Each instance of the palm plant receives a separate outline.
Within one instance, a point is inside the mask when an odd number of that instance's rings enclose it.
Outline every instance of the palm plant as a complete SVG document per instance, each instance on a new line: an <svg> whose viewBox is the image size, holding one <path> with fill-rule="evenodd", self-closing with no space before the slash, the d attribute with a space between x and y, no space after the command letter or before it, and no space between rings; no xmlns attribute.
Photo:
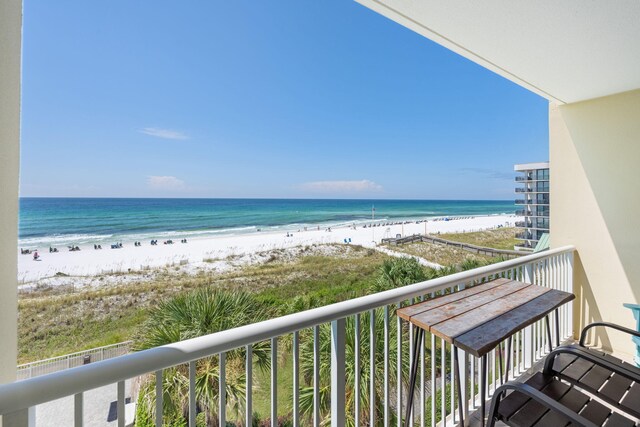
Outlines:
<svg viewBox="0 0 640 427"><path fill-rule="evenodd" d="M360 315L360 370L355 372L355 320L352 316L346 319L345 359L346 365L346 407L353 408L347 412L347 426L355 426L355 377L360 377L360 422L369 424L369 410L372 397L369 390L371 373L369 356L370 352L370 327L371 317L368 311ZM458 270L455 266L439 269L425 268L414 258L392 258L384 261L380 268L378 278L372 286L372 292L384 291L451 274ZM390 384L390 393L395 396L400 386L405 394L408 390L408 369L402 369L409 365L409 340L408 325L404 322L401 330L403 348L401 369L401 383L397 384L398 367L397 360L398 328L394 326L396 306L389 306L388 373ZM375 408L377 424L381 423L384 409L384 369L385 339L384 335L385 311L378 309L374 313L375 333L375 363L374 376L375 392L373 404ZM330 387L331 367L330 358L331 336L330 325L321 325L320 330L320 352L319 369L320 387L318 392L321 417L325 425L330 422ZM314 370L313 357L313 338L306 333L301 340L301 371L305 385L300 392L300 412L309 419L313 417L314 401L314 390L312 386ZM431 350L429 343L425 343L425 366L430 367ZM396 408L390 412L390 423L395 423L397 415L403 408ZM434 355L439 363L440 355L438 351ZM391 397L392 405L395 398Z"/></svg>
<svg viewBox="0 0 640 427"><path fill-rule="evenodd" d="M231 292L206 288L176 296L163 302L152 310L139 335L135 349L141 350L214 333L263 320L269 317L269 311L247 292ZM182 365L164 370L163 377L163 416L171 420L185 420L188 416L188 386L189 382L188 365ZM208 357L196 361L196 399L198 407L205 415L207 425L214 425L218 404L219 366L218 357ZM245 351L244 347L229 351L226 355L226 365L228 373L226 377L226 387L227 401L233 411L238 412L244 399L244 388L245 382L244 369ZM270 368L270 349L268 341L253 345L253 360L258 368L266 370ZM141 388L142 400L147 406L148 412L153 414L155 406L154 382L150 379Z"/></svg>
<svg viewBox="0 0 640 427"><path fill-rule="evenodd" d="M349 317L346 321L345 359L346 379L346 408L352 408L347 415L347 426L355 426L354 414L355 402L355 378L360 377L360 419L364 421L368 420L371 397L369 392L371 371L369 362L370 346L369 328L371 317L369 313L363 313L360 319L360 368L356 373L355 364L355 318ZM320 330L320 353L319 374L320 382L319 397L321 417L326 425L330 421L331 333L329 325L321 325ZM375 322L375 367L374 371L375 393L373 402L379 419L384 407L384 310L376 310L373 321ZM313 374L314 370L313 357L313 340L311 336L306 336L302 342L301 353L301 371L304 383L308 385L302 388L300 394L300 409L302 414L310 419L313 414ZM389 327L389 369L388 373L391 384L395 384L398 372L397 357L397 328ZM402 382L401 387L406 388L408 381L408 372L401 369ZM402 366L408 366L408 352L404 350ZM408 336L405 331L403 335L403 346L407 348Z"/></svg>
<svg viewBox="0 0 640 427"><path fill-rule="evenodd" d="M416 258L411 257L407 258L392 258L384 261L379 270L379 276L374 285L372 290L377 292L404 286L430 279L437 276L437 270L432 269L428 269L419 264Z"/></svg>

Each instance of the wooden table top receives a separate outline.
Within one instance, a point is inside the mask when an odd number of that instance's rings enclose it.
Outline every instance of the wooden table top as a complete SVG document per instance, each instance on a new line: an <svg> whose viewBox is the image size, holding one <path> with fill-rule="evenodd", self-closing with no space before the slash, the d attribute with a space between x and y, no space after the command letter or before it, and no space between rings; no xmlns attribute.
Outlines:
<svg viewBox="0 0 640 427"><path fill-rule="evenodd" d="M431 299L397 310L397 315L407 321L478 357L482 356L494 348L502 341L527 326L541 319L553 310L575 298L574 294L504 278L495 280L456 292Z"/></svg>

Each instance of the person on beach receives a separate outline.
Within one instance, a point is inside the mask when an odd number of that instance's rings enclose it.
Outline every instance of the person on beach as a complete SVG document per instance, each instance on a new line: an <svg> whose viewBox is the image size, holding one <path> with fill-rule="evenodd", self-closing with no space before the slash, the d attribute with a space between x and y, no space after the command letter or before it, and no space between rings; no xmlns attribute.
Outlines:
<svg viewBox="0 0 640 427"><path fill-rule="evenodd" d="M40 257L38 251L35 251L33 254L33 259L34 261L38 261Z"/></svg>

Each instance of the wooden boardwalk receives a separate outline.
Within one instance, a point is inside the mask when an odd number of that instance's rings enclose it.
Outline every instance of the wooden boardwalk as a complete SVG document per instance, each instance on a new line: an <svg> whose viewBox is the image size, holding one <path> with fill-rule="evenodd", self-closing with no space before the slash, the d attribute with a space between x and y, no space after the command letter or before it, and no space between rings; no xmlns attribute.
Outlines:
<svg viewBox="0 0 640 427"><path fill-rule="evenodd" d="M397 238L383 238L380 243L384 244L397 245L416 242L423 242L448 245L460 248L467 251L482 255L494 256L501 256L510 259L519 257L527 254L518 251L498 249L479 246L470 244L451 241L440 238L430 235L414 234L414 235Z"/></svg>

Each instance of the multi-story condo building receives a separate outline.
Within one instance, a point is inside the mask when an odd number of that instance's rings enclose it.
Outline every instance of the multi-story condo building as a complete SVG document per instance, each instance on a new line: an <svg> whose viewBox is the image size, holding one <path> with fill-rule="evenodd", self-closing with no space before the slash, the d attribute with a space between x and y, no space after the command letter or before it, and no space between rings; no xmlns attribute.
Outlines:
<svg viewBox="0 0 640 427"><path fill-rule="evenodd" d="M517 250L533 250L545 233L549 233L549 162L541 162L539 163L517 164L513 167L518 174L515 179L517 185L515 190L517 197L515 202L519 209L516 211L516 215L524 217L524 221L517 221L516 225L519 229L515 237L523 241L514 248Z"/></svg>

